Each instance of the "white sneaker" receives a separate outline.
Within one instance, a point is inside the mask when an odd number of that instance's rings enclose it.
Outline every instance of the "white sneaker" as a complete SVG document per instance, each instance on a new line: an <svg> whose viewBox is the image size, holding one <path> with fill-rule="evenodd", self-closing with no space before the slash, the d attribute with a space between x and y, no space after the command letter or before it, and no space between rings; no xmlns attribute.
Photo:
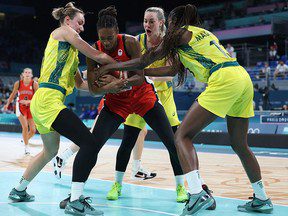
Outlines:
<svg viewBox="0 0 288 216"><path fill-rule="evenodd" d="M54 170L54 174L57 179L61 179L62 171L62 170L65 166L65 162L58 156L57 156L53 158L52 161Z"/></svg>
<svg viewBox="0 0 288 216"><path fill-rule="evenodd" d="M30 151L29 147L25 147L25 155L30 155Z"/></svg>
<svg viewBox="0 0 288 216"><path fill-rule="evenodd" d="M134 180L138 181L152 179L152 178L156 177L157 173L151 172L150 172L146 170L141 167L140 168L136 170L132 170L132 174L131 179Z"/></svg>

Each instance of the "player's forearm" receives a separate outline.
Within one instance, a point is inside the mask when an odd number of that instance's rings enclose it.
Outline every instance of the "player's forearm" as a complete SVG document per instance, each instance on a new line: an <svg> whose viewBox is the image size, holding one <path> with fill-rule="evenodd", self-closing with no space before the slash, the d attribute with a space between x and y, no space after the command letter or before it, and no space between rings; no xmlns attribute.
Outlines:
<svg viewBox="0 0 288 216"><path fill-rule="evenodd" d="M144 70L144 74L145 76L154 77L165 77L169 76L172 77L176 75L178 73L176 72L175 72L171 66L162 66L164 67L152 68L145 68Z"/></svg>
<svg viewBox="0 0 288 216"><path fill-rule="evenodd" d="M143 74L143 70L140 74L140 72L138 72L132 76L127 79L128 83L127 86L137 86L141 85L144 81L145 79Z"/></svg>

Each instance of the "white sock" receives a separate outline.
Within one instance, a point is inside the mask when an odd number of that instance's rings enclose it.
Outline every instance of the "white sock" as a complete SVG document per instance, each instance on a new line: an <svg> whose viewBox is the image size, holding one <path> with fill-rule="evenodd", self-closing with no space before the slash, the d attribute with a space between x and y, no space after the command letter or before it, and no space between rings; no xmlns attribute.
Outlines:
<svg viewBox="0 0 288 216"><path fill-rule="evenodd" d="M115 174L115 181L119 183L121 185L122 185L123 179L125 172L116 171Z"/></svg>
<svg viewBox="0 0 288 216"><path fill-rule="evenodd" d="M266 193L265 190L262 180L260 180L254 183L252 183L252 187L254 191L256 199L257 198L263 200L267 200L268 198Z"/></svg>
<svg viewBox="0 0 288 216"><path fill-rule="evenodd" d="M184 185L184 175L179 175L175 176L176 187L179 185Z"/></svg>
<svg viewBox="0 0 288 216"><path fill-rule="evenodd" d="M200 177L201 185L205 185L205 182L201 176Z"/></svg>
<svg viewBox="0 0 288 216"><path fill-rule="evenodd" d="M22 175L21 181L20 179L19 185L14 188L18 191L24 191L27 187L29 185L30 181L27 181Z"/></svg>
<svg viewBox="0 0 288 216"><path fill-rule="evenodd" d="M202 188L201 180L200 179L199 170L196 170L192 171L186 174L186 179L188 184L189 190L191 194L196 194L200 193L203 189Z"/></svg>
<svg viewBox="0 0 288 216"><path fill-rule="evenodd" d="M141 167L141 160L133 160L133 169L132 167L133 171L138 171Z"/></svg>
<svg viewBox="0 0 288 216"><path fill-rule="evenodd" d="M60 155L57 155L65 162L75 153L68 147L69 148L65 149Z"/></svg>
<svg viewBox="0 0 288 216"><path fill-rule="evenodd" d="M80 196L84 194L83 193L85 183L83 182L72 182L71 191L71 195L70 202L74 201L75 200L79 199Z"/></svg>

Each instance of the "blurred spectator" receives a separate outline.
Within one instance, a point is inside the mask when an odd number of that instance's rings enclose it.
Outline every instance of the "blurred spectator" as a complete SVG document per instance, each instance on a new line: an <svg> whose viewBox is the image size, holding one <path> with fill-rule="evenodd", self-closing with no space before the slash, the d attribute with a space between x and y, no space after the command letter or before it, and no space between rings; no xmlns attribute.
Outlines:
<svg viewBox="0 0 288 216"><path fill-rule="evenodd" d="M287 111L288 109L288 107L286 103L284 106L283 104L282 110L283 110Z"/></svg>
<svg viewBox="0 0 288 216"><path fill-rule="evenodd" d="M256 77L261 79L262 78L270 79L269 78L271 74L271 68L269 67L269 63L267 62L265 62L264 67L260 70L259 77Z"/></svg>
<svg viewBox="0 0 288 216"><path fill-rule="evenodd" d="M90 106L89 119L95 119L98 114L98 110L97 110L95 105L94 104Z"/></svg>
<svg viewBox="0 0 288 216"><path fill-rule="evenodd" d="M276 35L272 35L272 36L269 41L269 60L276 60L277 58L277 52L278 48Z"/></svg>
<svg viewBox="0 0 288 216"><path fill-rule="evenodd" d="M284 61L279 61L279 64L278 64L274 73L274 79L276 79L276 77L282 77L284 80L285 76L285 73L288 73L288 67L285 63L284 65Z"/></svg>
<svg viewBox="0 0 288 216"><path fill-rule="evenodd" d="M82 120L90 118L89 117L89 111L84 105L81 110L81 115L80 113L79 118Z"/></svg>
<svg viewBox="0 0 288 216"><path fill-rule="evenodd" d="M234 52L234 48L231 44L227 44L226 50L232 58L236 58L236 52Z"/></svg>

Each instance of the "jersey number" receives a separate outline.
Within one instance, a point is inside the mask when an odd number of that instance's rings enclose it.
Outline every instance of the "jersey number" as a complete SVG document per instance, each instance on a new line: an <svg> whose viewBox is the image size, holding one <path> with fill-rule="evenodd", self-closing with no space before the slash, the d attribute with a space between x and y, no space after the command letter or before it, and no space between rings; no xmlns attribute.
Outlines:
<svg viewBox="0 0 288 216"><path fill-rule="evenodd" d="M211 40L213 41L210 41L210 46L213 45L215 45L218 50L223 53L225 57L230 58L230 54L229 56L219 45L215 40Z"/></svg>

